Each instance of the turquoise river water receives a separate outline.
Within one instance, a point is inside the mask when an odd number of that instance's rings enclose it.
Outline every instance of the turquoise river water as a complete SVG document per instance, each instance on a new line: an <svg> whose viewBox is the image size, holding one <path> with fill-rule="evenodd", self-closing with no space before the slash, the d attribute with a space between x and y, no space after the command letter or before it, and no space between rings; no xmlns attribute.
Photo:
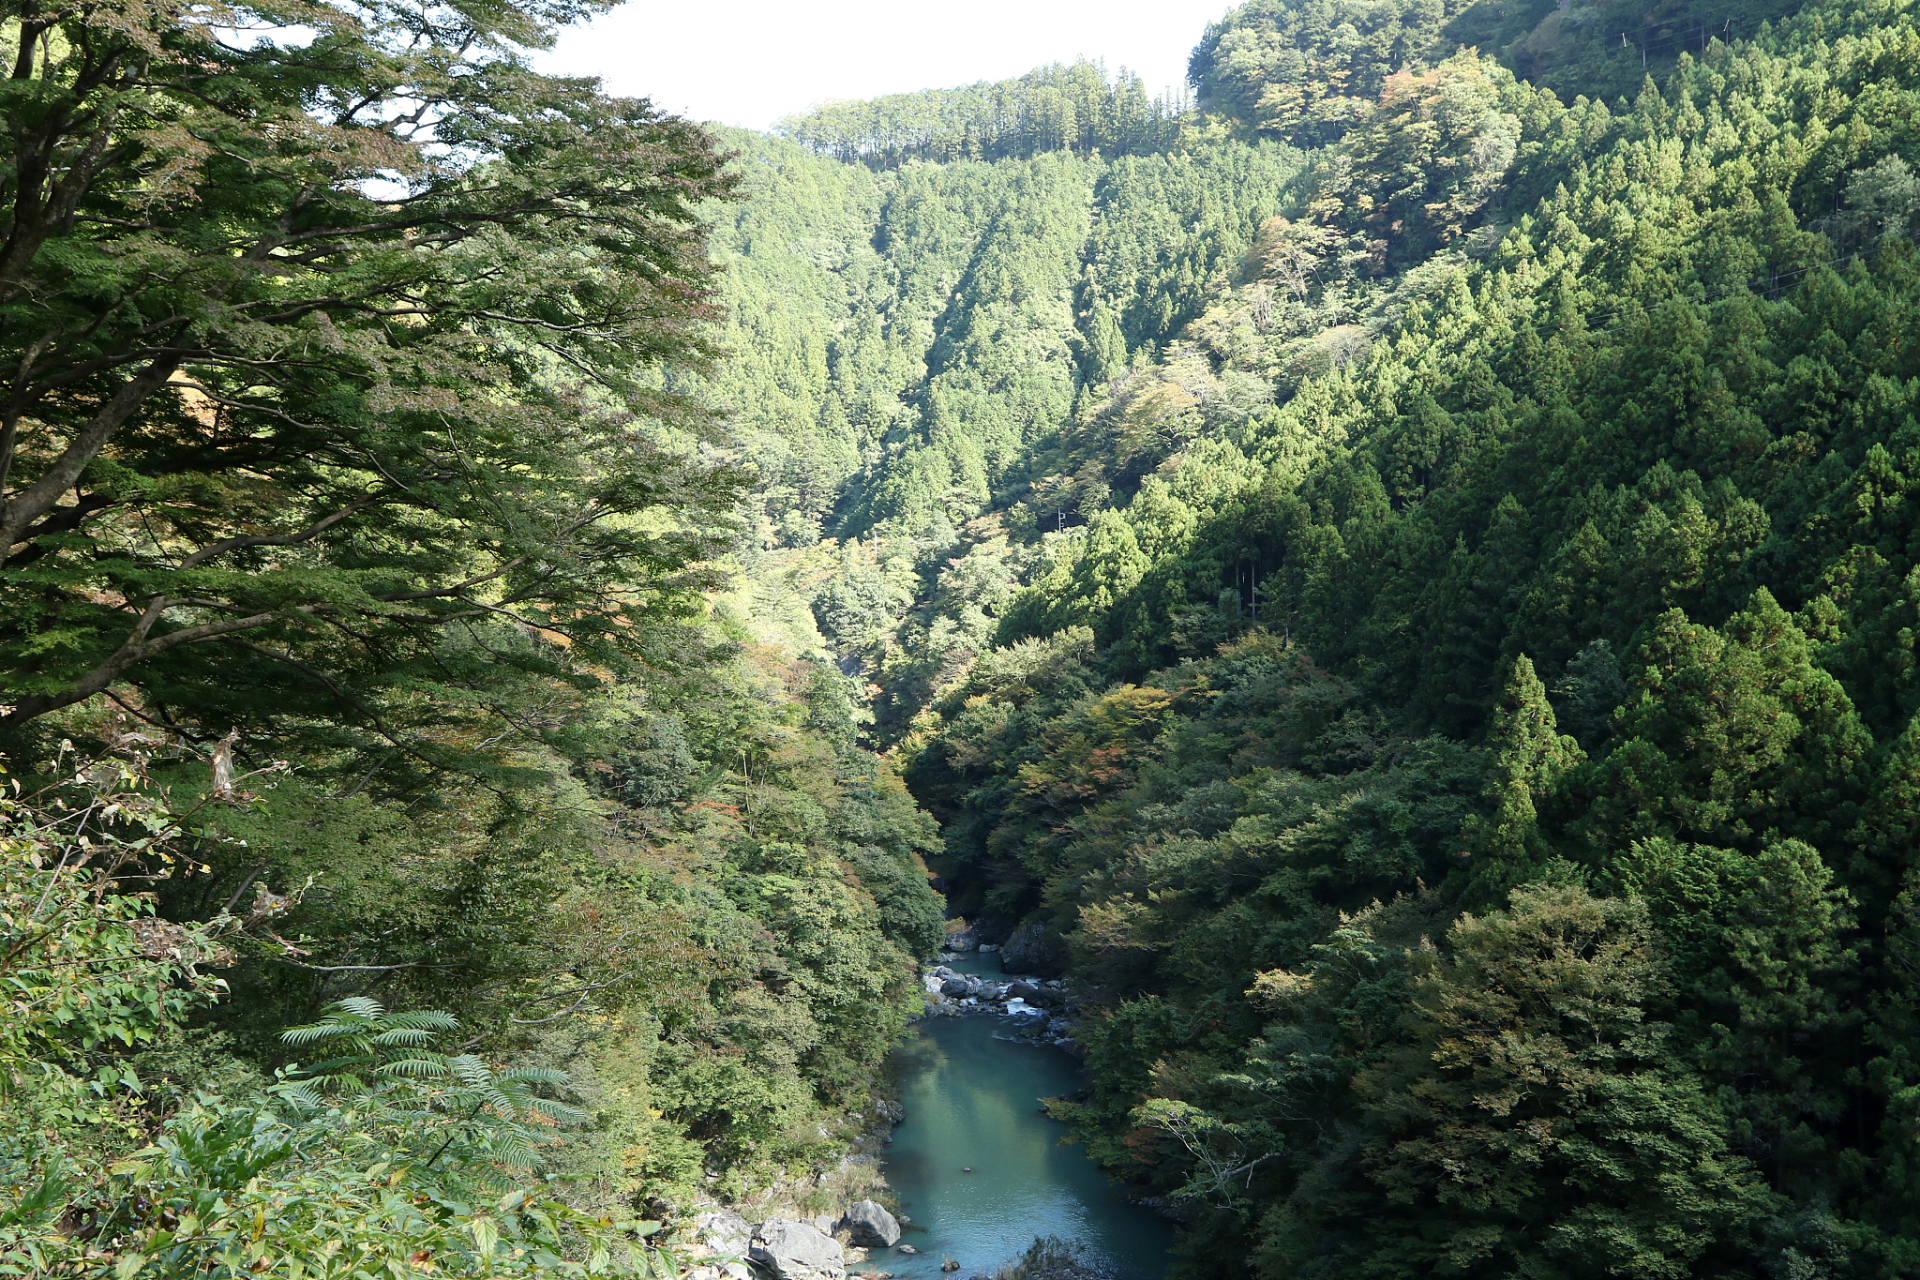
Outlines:
<svg viewBox="0 0 1920 1280"><path fill-rule="evenodd" d="M1057 1049L995 1039L1006 1032L997 1016L930 1019L892 1057L891 1066L906 1114L884 1156L884 1172L913 1222L901 1241L921 1251L918 1258L893 1249L874 1249L868 1265L850 1270L882 1269L906 1280L933 1280L948 1257L962 1264L953 1280L988 1274L1018 1257L1037 1235L1052 1235L1081 1245L1088 1261L1097 1262L1120 1280L1163 1280L1172 1228L1151 1211L1131 1206L1079 1147L1060 1143L1066 1129L1041 1111L1041 1098L1070 1094L1080 1086L1075 1060Z"/></svg>

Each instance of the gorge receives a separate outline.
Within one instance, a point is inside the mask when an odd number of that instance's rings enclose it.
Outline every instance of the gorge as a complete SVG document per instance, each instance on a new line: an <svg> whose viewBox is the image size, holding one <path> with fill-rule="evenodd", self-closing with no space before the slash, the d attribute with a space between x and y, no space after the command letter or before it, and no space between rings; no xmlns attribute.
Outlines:
<svg viewBox="0 0 1920 1280"><path fill-rule="evenodd" d="M852 1269L1032 1280L1387 1280L1444 1275L1592 1280L1878 1280L1920 1272L1920 250L1920 37L1913 0L1246 0L1194 35L1187 93L1161 98L1095 62L816 108L763 132L704 126L536 69L535 56L581 5L337 0L226 7L12 2L0 185L0 1127L0 1274L105 1277L676 1275L724 1266L699 1233L823 1254L858 1205L914 1220ZM1035 981L999 1000L964 979L990 959L938 959L965 937ZM1049 1234L1083 1254L1021 1253Z"/></svg>

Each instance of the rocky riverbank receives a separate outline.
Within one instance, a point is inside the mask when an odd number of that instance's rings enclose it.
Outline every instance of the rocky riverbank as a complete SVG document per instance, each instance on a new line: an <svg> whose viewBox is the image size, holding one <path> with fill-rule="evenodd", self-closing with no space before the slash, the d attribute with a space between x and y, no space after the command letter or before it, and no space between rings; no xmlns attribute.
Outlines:
<svg viewBox="0 0 1920 1280"><path fill-rule="evenodd" d="M1072 1037L1072 1001L1063 982L1029 975L1008 974L998 978L957 972L952 966L962 953L943 952L938 961L924 970L922 979L928 1017L995 1016L1004 1020L1008 1037L1057 1047L1077 1057L1084 1055L1081 1047Z"/></svg>
<svg viewBox="0 0 1920 1280"><path fill-rule="evenodd" d="M892 1100L876 1099L871 1112L872 1131L861 1138L843 1163L842 1178L823 1175L794 1186L768 1189L753 1205L712 1206L694 1215L675 1233L683 1280L808 1280L884 1280L890 1273L868 1268L869 1250L891 1248L912 1255L912 1246L901 1243L901 1232L912 1225L906 1214L896 1216L875 1199L856 1199L836 1214L808 1214L794 1206L797 1200L815 1204L836 1185L843 1195L857 1187L891 1199L873 1161L905 1114ZM1055 978L1012 972L996 976L963 973L954 968L974 950L989 956L999 949L962 934L958 941L966 950L944 950L922 967L923 1018L991 1017L998 1020L994 1038L1052 1046L1078 1057L1083 1051L1072 1035L1072 999L1065 985ZM858 1166L861 1178L850 1177L851 1166Z"/></svg>
<svg viewBox="0 0 1920 1280"><path fill-rule="evenodd" d="M771 1275L781 1280L846 1280L849 1267L866 1262L868 1249L898 1245L905 1220L897 1218L877 1202L861 1199L839 1215L821 1215L808 1220L772 1217L756 1224L732 1209L705 1213L693 1220L692 1241L686 1251L697 1265L683 1273L686 1280L757 1280L757 1276ZM869 1272L877 1280L887 1277L886 1272Z"/></svg>

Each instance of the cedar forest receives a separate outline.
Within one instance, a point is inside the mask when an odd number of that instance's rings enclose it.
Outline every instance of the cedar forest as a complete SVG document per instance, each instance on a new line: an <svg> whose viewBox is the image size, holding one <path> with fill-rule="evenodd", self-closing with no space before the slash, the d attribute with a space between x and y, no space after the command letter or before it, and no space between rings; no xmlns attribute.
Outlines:
<svg viewBox="0 0 1920 1280"><path fill-rule="evenodd" d="M672 1274L672 1223L689 1205L825 1170L870 1122L875 1068L922 1002L918 967L956 918L1038 956L1076 992L1088 1087L1052 1108L1112 1174L1182 1207L1178 1277L1920 1277L1920 23L1914 0L1248 0L1202 32L1178 99L1094 64L813 110L766 134L702 127L530 68L528 55L601 5L459 0L5 0L0 324L0 1275Z"/></svg>

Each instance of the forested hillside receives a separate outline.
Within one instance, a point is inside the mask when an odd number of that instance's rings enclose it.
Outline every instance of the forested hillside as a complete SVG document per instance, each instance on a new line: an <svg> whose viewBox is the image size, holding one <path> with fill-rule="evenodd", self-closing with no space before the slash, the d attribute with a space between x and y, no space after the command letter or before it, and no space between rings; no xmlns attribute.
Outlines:
<svg viewBox="0 0 1920 1280"><path fill-rule="evenodd" d="M706 212L738 194L722 153L697 126L527 66L576 6L27 4L0 9L11 74L0 87L0 712L0 1275L117 1277L666 1274L664 1227L696 1198L808 1183L869 1128L873 1070L920 1003L915 961L938 943L942 918L920 857L938 838L890 766L856 744L857 692L827 661L758 640L733 554L746 471L699 388L722 356Z"/></svg>
<svg viewBox="0 0 1920 1280"><path fill-rule="evenodd" d="M1910 4L1525 6L1254 2L1206 30L1192 60L1196 107L1157 151L1032 135L997 155L950 142L988 87L789 122L790 141L738 137L747 204L715 232L738 362L718 375L715 404L765 428L757 551L799 637L866 681L872 726L942 827L949 909L1055 956L1085 1008L1091 1087L1056 1108L1111 1168L1186 1207L1188 1275L1874 1276L1920 1272L1910 1171L1920 1071L1911 1051L1920 746L1919 624L1920 326L1920 39ZM853 141L928 120L919 151Z"/></svg>
<svg viewBox="0 0 1920 1280"><path fill-rule="evenodd" d="M1195 35L1189 101L1083 62L997 83L823 106L767 134L703 129L527 65L579 6L250 6L248 19L191 6L9 7L0 201L0 979L0 1273L180 1276L658 1272L663 1226L699 1198L808 1185L869 1125L873 1071L921 1000L915 968L956 913L1070 980L1088 1087L1053 1106L1108 1169L1182 1215L1187 1277L1887 1277L1920 1274L1920 673L1920 36L1913 1L1252 0Z"/></svg>

